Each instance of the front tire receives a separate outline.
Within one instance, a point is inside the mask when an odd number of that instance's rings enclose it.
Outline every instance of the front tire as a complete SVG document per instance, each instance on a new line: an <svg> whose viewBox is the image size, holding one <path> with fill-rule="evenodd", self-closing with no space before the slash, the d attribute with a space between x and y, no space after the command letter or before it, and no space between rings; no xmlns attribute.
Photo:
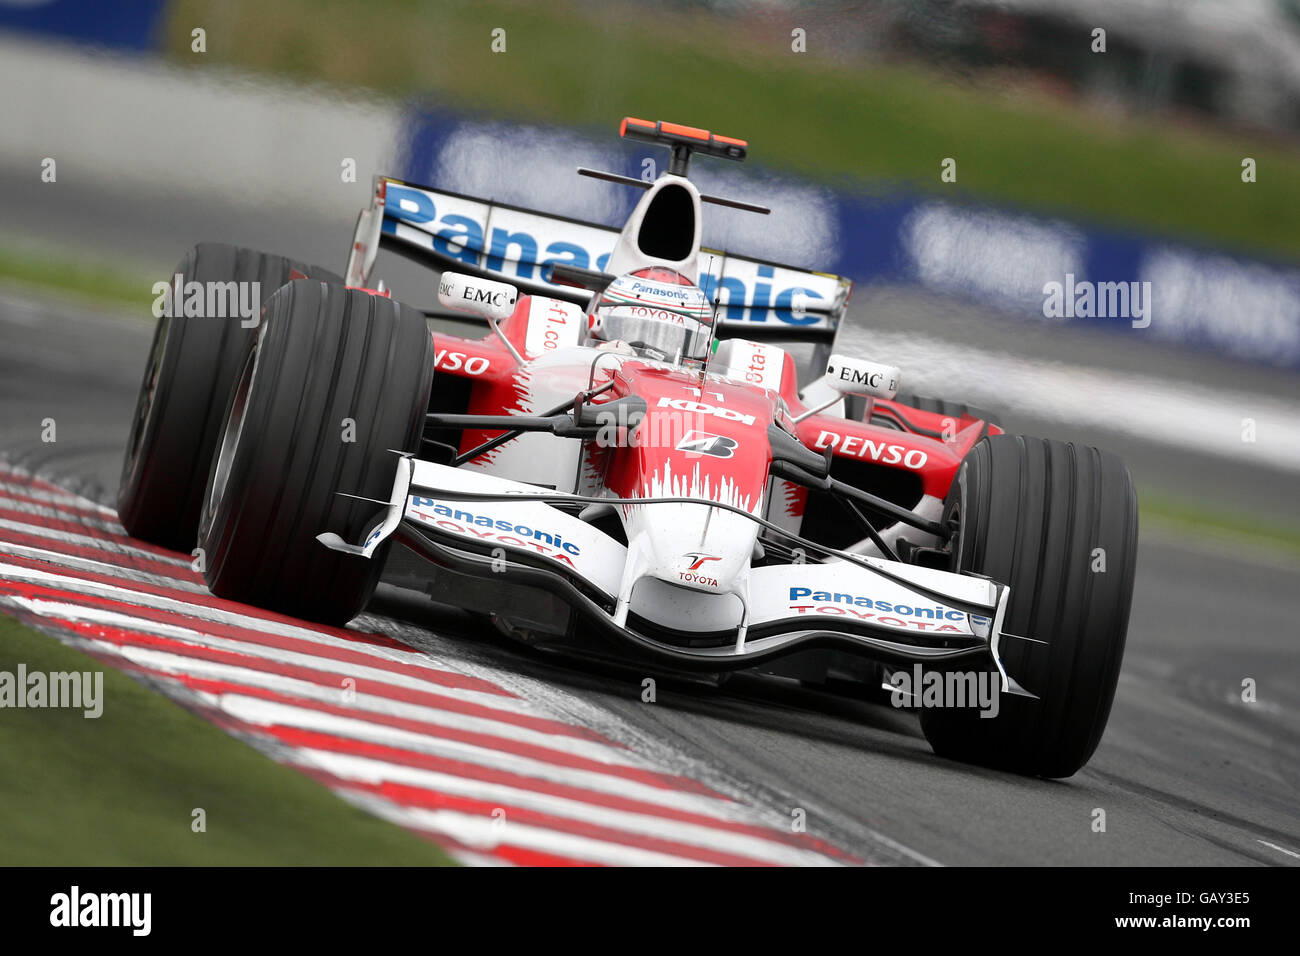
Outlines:
<svg viewBox="0 0 1300 956"><path fill-rule="evenodd" d="M962 761L1044 777L1070 777L1090 759L1102 736L1112 703L1122 659L1134 583L1138 522L1136 494L1128 471L1117 457L1091 447L1003 434L982 439L966 457L945 505L945 518L959 525L953 548L954 570L973 571L1011 587L1003 632L1044 642L1040 644L1008 637L1001 640L1001 658L1008 675L1040 699L1001 694L997 717L983 718L971 709L922 709L921 727L936 753Z"/></svg>
<svg viewBox="0 0 1300 956"><path fill-rule="evenodd" d="M231 390L244 364L255 336L255 327L244 327L240 316L166 315L159 317L128 440L117 500L119 520L131 536L177 550L188 551L195 545L205 482ZM280 256L220 243L200 243L185 256L173 274L181 276L182 290L189 283L259 283L258 312L275 291L295 274L342 283L341 279L326 270ZM199 312L208 308L206 294Z"/></svg>
<svg viewBox="0 0 1300 956"><path fill-rule="evenodd" d="M396 471L397 451L415 452L421 435L433 374L433 345L423 314L390 299L328 283L300 280L285 285L268 301L258 339L231 398L222 439L211 468L200 530L207 584L214 594L326 624L344 624L366 605L377 583L386 549L368 559L329 550L315 538L327 530L355 542L383 509L378 504L341 496L339 492L387 502Z"/></svg>

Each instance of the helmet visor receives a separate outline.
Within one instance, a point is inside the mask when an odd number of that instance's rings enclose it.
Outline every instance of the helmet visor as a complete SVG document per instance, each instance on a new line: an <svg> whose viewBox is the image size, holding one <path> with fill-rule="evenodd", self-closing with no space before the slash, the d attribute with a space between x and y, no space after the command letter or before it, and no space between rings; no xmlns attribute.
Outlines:
<svg viewBox="0 0 1300 956"><path fill-rule="evenodd" d="M621 340L646 357L670 363L677 363L684 359L703 359L708 346L709 326L672 310L647 306L619 305L600 309L598 334L605 340Z"/></svg>

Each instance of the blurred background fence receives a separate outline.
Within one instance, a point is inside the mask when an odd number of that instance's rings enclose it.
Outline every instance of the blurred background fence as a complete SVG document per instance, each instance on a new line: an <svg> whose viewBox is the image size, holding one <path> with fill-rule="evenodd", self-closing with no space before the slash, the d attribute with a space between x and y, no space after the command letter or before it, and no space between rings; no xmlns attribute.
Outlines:
<svg viewBox="0 0 1300 956"><path fill-rule="evenodd" d="M772 220L712 209L706 240L719 246L892 285L910 285L1030 322L1095 327L1140 342L1172 343L1251 363L1300 369L1300 0L987 0L859 3L699 2L547 5L379 0L365 4L280 0L272 7L249 0L0 0L1 164L34 170L47 156L60 161L60 176L119 190L204 191L235 204L308 208L323 218L350 220L378 171L605 223L617 223L634 200L626 190L573 177L578 163L641 176L655 151L612 139L614 124L626 112L702 125L751 140L753 161L744 171L697 162L696 175L711 189L773 205ZM1045 316L1047 283L1150 283L1149 326L1125 316ZM339 179L343 160L355 163L356 183ZM948 159L956 182L940 177Z"/></svg>

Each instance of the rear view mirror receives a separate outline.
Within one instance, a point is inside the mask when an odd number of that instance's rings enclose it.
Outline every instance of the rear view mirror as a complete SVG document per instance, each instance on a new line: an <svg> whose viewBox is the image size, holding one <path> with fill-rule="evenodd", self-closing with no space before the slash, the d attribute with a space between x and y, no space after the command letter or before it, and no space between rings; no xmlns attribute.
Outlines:
<svg viewBox="0 0 1300 956"><path fill-rule="evenodd" d="M839 355L832 355L827 364L825 382L839 393L878 398L891 399L896 395L899 385L900 370L895 367Z"/></svg>
<svg viewBox="0 0 1300 956"><path fill-rule="evenodd" d="M480 315L490 320L503 320L513 313L518 297L518 291L514 285L453 272L443 272L439 278L438 297L441 304L448 308Z"/></svg>
<svg viewBox="0 0 1300 956"><path fill-rule="evenodd" d="M522 366L525 360L497 323L513 315L519 296L518 289L510 284L452 272L443 272L439 279L438 296L440 303L450 309L463 311L483 316L487 321L497 339L502 343L517 365Z"/></svg>

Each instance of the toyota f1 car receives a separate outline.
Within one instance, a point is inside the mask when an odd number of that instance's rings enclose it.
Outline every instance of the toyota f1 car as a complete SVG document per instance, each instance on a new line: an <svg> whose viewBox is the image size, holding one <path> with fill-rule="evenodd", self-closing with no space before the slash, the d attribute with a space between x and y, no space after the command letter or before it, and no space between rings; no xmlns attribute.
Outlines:
<svg viewBox="0 0 1300 956"><path fill-rule="evenodd" d="M344 276L282 257L209 242L195 247L176 270L171 309L159 320L129 440L119 498L120 519L134 536L195 552L213 594L340 625L365 608L380 578L487 617L505 633L543 648L624 661L648 671L717 676L745 670L868 695L884 686L916 705L930 704L893 677L914 673L990 678L1003 697L996 710L921 705L922 728L938 754L1040 776L1069 777L1092 756L1108 717L1125 641L1135 566L1137 511L1132 481L1119 459L1093 448L1009 434L967 406L898 395L899 369L834 351L852 284L846 279L701 248L702 203L764 209L700 192L688 176L692 156L744 159L747 143L686 126L626 118L620 135L669 147L670 167L652 183L582 168L578 172L644 191L621 231L380 177L370 206L360 214ZM438 271L438 301L481 324L478 335L431 333L428 314L397 301L372 274L380 247L396 250ZM258 282L261 316L251 323L215 317L212 292Z"/></svg>

